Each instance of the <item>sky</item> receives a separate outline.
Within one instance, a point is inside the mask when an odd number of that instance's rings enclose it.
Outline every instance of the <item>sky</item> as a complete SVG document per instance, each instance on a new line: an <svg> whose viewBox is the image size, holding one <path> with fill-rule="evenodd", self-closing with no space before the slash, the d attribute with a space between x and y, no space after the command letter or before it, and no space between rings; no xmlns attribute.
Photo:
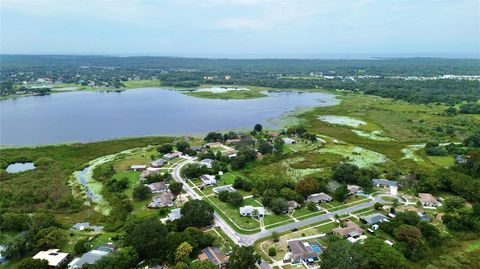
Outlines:
<svg viewBox="0 0 480 269"><path fill-rule="evenodd" d="M287 1L233 0L225 1L109 0L0 0L1 20L0 50L1 54L76 54L129 56L136 55L229 58L348 58L381 57L480 57L480 0L300 0Z"/></svg>

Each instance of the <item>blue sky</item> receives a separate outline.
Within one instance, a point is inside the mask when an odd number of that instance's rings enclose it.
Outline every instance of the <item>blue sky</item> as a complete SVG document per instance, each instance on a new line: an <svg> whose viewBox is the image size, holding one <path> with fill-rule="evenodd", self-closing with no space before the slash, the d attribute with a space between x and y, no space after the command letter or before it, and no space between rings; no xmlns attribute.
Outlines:
<svg viewBox="0 0 480 269"><path fill-rule="evenodd" d="M455 57L480 57L480 0L455 1L425 0L389 0L268 1L252 0L207 1L99 0L1 0L1 52L9 54L92 54L115 55L149 55L241 58L245 57L356 58L375 56L432 56Z"/></svg>

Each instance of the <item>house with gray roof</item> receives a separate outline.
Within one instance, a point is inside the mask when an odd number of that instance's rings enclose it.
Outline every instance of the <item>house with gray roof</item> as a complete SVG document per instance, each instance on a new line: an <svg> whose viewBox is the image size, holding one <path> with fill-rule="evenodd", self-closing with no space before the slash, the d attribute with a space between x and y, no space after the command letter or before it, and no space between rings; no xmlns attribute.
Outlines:
<svg viewBox="0 0 480 269"><path fill-rule="evenodd" d="M172 209L168 215L168 219L171 221L173 221L181 218L182 214L181 213L181 209L179 208L174 208L176 209Z"/></svg>
<svg viewBox="0 0 480 269"><path fill-rule="evenodd" d="M361 216L360 219L369 225L373 225L381 222L388 221L388 219L385 215L378 213L374 213L366 216Z"/></svg>
<svg viewBox="0 0 480 269"><path fill-rule="evenodd" d="M217 194L223 191L233 192L237 190L231 185L223 185L225 186L221 186L213 188L212 191Z"/></svg>
<svg viewBox="0 0 480 269"><path fill-rule="evenodd" d="M157 182L146 185L150 189L152 193L159 193L164 192L168 190L167 185L164 180L160 182Z"/></svg>
<svg viewBox="0 0 480 269"><path fill-rule="evenodd" d="M202 166L204 166L208 168L212 168L213 166L213 164L214 160L212 159L207 158L202 160L198 163Z"/></svg>
<svg viewBox="0 0 480 269"><path fill-rule="evenodd" d="M157 168L162 166L166 164L168 162L164 159L157 159L159 160L155 160L150 163L151 167L153 167Z"/></svg>
<svg viewBox="0 0 480 269"><path fill-rule="evenodd" d="M150 203L146 206L149 208L151 208L169 207L173 206L173 195L169 192L165 192L153 197L151 203Z"/></svg>
<svg viewBox="0 0 480 269"><path fill-rule="evenodd" d="M74 224L71 228L71 230L80 231L82 231L86 229L90 229L96 232L99 232L103 230L103 226L93 226L88 222L84 222L82 223L78 223Z"/></svg>
<svg viewBox="0 0 480 269"><path fill-rule="evenodd" d="M107 243L96 247L96 248L84 254L80 257L78 257L72 260L68 265L68 269L76 269L81 268L86 264L94 264L103 257L110 254L111 253L115 250L115 246L111 243Z"/></svg>
<svg viewBox="0 0 480 269"><path fill-rule="evenodd" d="M307 201L315 203L326 202L330 202L333 198L329 195L322 192L320 193L318 193L312 194L307 197Z"/></svg>
<svg viewBox="0 0 480 269"><path fill-rule="evenodd" d="M204 186L208 186L215 185L217 182L215 176L211 175L204 174L199 177L201 181L202 181Z"/></svg>

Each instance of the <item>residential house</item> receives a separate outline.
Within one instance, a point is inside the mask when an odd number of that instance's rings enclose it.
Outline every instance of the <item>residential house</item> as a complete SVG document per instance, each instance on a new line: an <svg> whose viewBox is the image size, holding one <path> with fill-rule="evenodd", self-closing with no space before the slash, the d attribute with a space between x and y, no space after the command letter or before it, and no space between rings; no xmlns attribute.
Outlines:
<svg viewBox="0 0 480 269"><path fill-rule="evenodd" d="M357 225L357 224L352 221L348 221L345 223L345 227L340 227L332 229L332 232L343 238L347 238L349 241L353 242L360 238L364 232L364 230Z"/></svg>
<svg viewBox="0 0 480 269"><path fill-rule="evenodd" d="M397 195L398 187L398 182L385 179L373 179L373 185L377 187L380 187L387 188L390 190L390 194L393 195Z"/></svg>
<svg viewBox="0 0 480 269"><path fill-rule="evenodd" d="M225 142L226 145L231 145L238 144L240 141L240 139L227 139Z"/></svg>
<svg viewBox="0 0 480 269"><path fill-rule="evenodd" d="M198 163L202 166L205 166L210 169L211 167L212 169L214 160L212 159L207 158L202 160Z"/></svg>
<svg viewBox="0 0 480 269"><path fill-rule="evenodd" d="M213 187L213 192L217 194L223 191L225 191L232 192L236 190L232 185L223 185L225 186L221 186L214 188Z"/></svg>
<svg viewBox="0 0 480 269"><path fill-rule="evenodd" d="M148 187L149 187L152 193L159 193L164 192L168 190L167 185L165 181L160 181L162 182L157 182L146 185Z"/></svg>
<svg viewBox="0 0 480 269"><path fill-rule="evenodd" d="M270 137L275 138L281 135L280 134L279 132L270 132L269 135Z"/></svg>
<svg viewBox="0 0 480 269"><path fill-rule="evenodd" d="M299 203L295 202L297 201L291 200L289 201L287 201L288 209L290 211L291 211L299 207L300 206Z"/></svg>
<svg viewBox="0 0 480 269"><path fill-rule="evenodd" d="M136 171L141 171L139 172L146 170L147 166L145 165L131 165L130 168L131 170Z"/></svg>
<svg viewBox="0 0 480 269"><path fill-rule="evenodd" d="M211 175L204 174L199 177L201 181L202 181L204 186L208 186L215 185L217 182L215 176Z"/></svg>
<svg viewBox="0 0 480 269"><path fill-rule="evenodd" d="M310 244L301 240L288 240L287 243L289 252L293 253L292 254L291 257L291 261L293 264L305 262L306 263L311 263L318 259L319 255L319 254L315 252Z"/></svg>
<svg viewBox="0 0 480 269"><path fill-rule="evenodd" d="M85 222L83 223L78 223L74 224L71 228L71 230L79 231L83 231L86 229L90 229L96 232L99 232L103 230L103 226L91 226L89 222Z"/></svg>
<svg viewBox="0 0 480 269"><path fill-rule="evenodd" d="M164 159L160 159L152 161L150 165L155 168L161 167L167 163L168 162Z"/></svg>
<svg viewBox="0 0 480 269"><path fill-rule="evenodd" d="M168 160L172 160L174 159L182 156L182 152L177 152L179 151L175 152L164 154L163 159Z"/></svg>
<svg viewBox="0 0 480 269"><path fill-rule="evenodd" d="M441 205L441 204L432 194L428 193L418 193L419 199L422 205L426 207L437 207Z"/></svg>
<svg viewBox="0 0 480 269"><path fill-rule="evenodd" d="M171 221L173 221L181 218L182 214L181 213L181 209L179 208L174 208L176 209L172 209L168 215L168 219Z"/></svg>
<svg viewBox="0 0 480 269"><path fill-rule="evenodd" d="M281 139L283 140L285 144L295 144L296 142L295 140L288 137L284 138Z"/></svg>
<svg viewBox="0 0 480 269"><path fill-rule="evenodd" d="M146 207L150 208L169 207L173 206L173 196L171 193L167 192L164 192L152 198L152 202Z"/></svg>
<svg viewBox="0 0 480 269"><path fill-rule="evenodd" d="M312 194L307 197L307 201L316 203L325 202L330 202L333 198L329 195L322 192L320 193L318 193Z"/></svg>
<svg viewBox="0 0 480 269"><path fill-rule="evenodd" d="M152 176L156 175L161 173L161 170L157 168L148 168L142 172L140 176L140 180L144 180L149 177Z"/></svg>
<svg viewBox="0 0 480 269"><path fill-rule="evenodd" d="M466 163L467 160L465 155L456 155L455 158L455 164L462 164Z"/></svg>
<svg viewBox="0 0 480 269"><path fill-rule="evenodd" d="M350 194L356 194L362 190L362 188L360 186L356 185L347 185L347 188Z"/></svg>
<svg viewBox="0 0 480 269"><path fill-rule="evenodd" d="M262 217L266 216L264 207L254 207L250 205L245 206L241 207L240 206L239 211L241 216L255 216Z"/></svg>
<svg viewBox="0 0 480 269"><path fill-rule="evenodd" d="M417 212L418 217L419 215L419 219L420 221L431 222L432 220L433 219L424 212Z"/></svg>
<svg viewBox="0 0 480 269"><path fill-rule="evenodd" d="M198 255L198 259L201 261L209 260L211 262L218 268L221 269L227 268L228 260L228 256L224 255L218 248L214 247L208 247L204 249L203 248L200 255Z"/></svg>
<svg viewBox="0 0 480 269"><path fill-rule="evenodd" d="M233 158L237 156L238 151L234 149L226 149L226 150L221 151L222 155L229 157L229 158Z"/></svg>
<svg viewBox="0 0 480 269"><path fill-rule="evenodd" d="M181 194L177 195L177 196L175 200L175 204L178 206L183 206L187 201L188 203L188 195L184 194Z"/></svg>
<svg viewBox="0 0 480 269"><path fill-rule="evenodd" d="M86 264L95 264L98 260L107 255L108 255L114 251L115 249L114 245L112 243L108 243L96 247L96 248L84 254L80 257L78 257L71 261L68 265L68 269L76 269L81 268Z"/></svg>
<svg viewBox="0 0 480 269"><path fill-rule="evenodd" d="M202 150L204 148L201 146L191 146L190 149L194 151L198 151L197 152Z"/></svg>
<svg viewBox="0 0 480 269"><path fill-rule="evenodd" d="M36 254L36 255L31 258L41 260L45 260L47 261L49 266L52 267L59 267L63 265L67 260L69 254L67 253L59 252L59 249L50 249L46 251L41 251Z"/></svg>
<svg viewBox="0 0 480 269"><path fill-rule="evenodd" d="M361 216L360 219L369 225L372 225L383 222L388 221L388 219L385 215L378 213L374 213L366 216Z"/></svg>
<svg viewBox="0 0 480 269"><path fill-rule="evenodd" d="M220 148L225 148L225 147L222 143L218 142L210 142L206 144L205 143L204 147L213 148L217 148L222 147Z"/></svg>

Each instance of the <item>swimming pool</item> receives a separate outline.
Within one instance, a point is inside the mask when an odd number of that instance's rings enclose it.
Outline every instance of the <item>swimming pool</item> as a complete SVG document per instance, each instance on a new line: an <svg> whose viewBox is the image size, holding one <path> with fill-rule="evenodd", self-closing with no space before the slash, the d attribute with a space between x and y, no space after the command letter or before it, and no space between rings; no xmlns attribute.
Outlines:
<svg viewBox="0 0 480 269"><path fill-rule="evenodd" d="M320 254L323 252L322 248L318 243L314 242L310 242L309 244L312 249L315 253Z"/></svg>

